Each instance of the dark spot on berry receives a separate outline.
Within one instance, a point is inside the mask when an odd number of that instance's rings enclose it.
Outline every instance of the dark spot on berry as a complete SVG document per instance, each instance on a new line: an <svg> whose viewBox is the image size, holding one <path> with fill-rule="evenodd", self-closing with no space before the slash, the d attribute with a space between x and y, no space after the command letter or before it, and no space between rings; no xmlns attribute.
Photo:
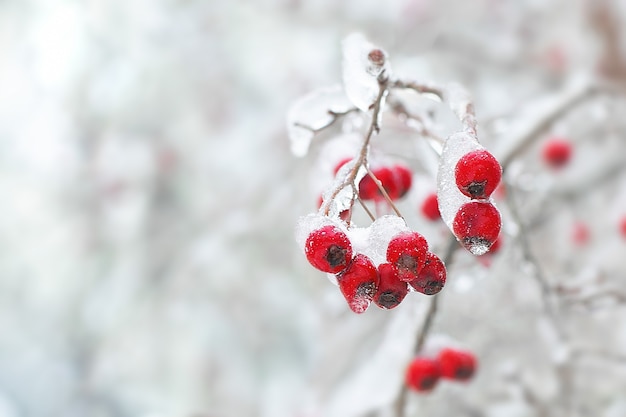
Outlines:
<svg viewBox="0 0 626 417"><path fill-rule="evenodd" d="M375 295L377 290L376 283L372 282L364 282L366 283L361 283L358 287L356 291L356 296L358 297L362 297L367 298L371 300L374 296Z"/></svg>
<svg viewBox="0 0 626 417"><path fill-rule="evenodd" d="M443 283L440 281L429 281L424 288L423 293L427 295L433 295L439 293L443 287Z"/></svg>
<svg viewBox="0 0 626 417"><path fill-rule="evenodd" d="M393 308L399 304L399 298L397 293L395 292L390 291L386 291L379 296L378 300L378 304L383 307L389 309Z"/></svg>
<svg viewBox="0 0 626 417"><path fill-rule="evenodd" d="M429 390L433 388L438 380L436 377L425 377L420 383L420 388L423 390Z"/></svg>
<svg viewBox="0 0 626 417"><path fill-rule="evenodd" d="M415 258L409 255L404 254L406 255L401 255L396 263L399 269L408 270L412 272L416 272L417 268L417 262Z"/></svg>
<svg viewBox="0 0 626 417"><path fill-rule="evenodd" d="M466 187L466 190L470 195L473 198L486 198L485 192L485 188L487 183L487 181L483 181L479 182L475 181L471 183Z"/></svg>
<svg viewBox="0 0 626 417"><path fill-rule="evenodd" d="M465 380L471 378L473 374L473 370L469 367L460 367L455 373L455 377L460 380Z"/></svg>
<svg viewBox="0 0 626 417"><path fill-rule="evenodd" d="M347 264L346 263L345 258L347 250L337 245L331 245L328 249L325 257L330 266L333 268Z"/></svg>

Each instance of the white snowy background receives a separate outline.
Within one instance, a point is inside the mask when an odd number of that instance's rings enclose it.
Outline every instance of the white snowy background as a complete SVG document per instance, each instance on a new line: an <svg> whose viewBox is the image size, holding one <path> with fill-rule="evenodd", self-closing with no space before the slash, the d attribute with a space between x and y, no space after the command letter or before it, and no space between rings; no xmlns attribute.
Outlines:
<svg viewBox="0 0 626 417"><path fill-rule="evenodd" d="M294 241L296 218L314 210L320 190L314 185L321 147L315 142L308 157L299 160L290 154L285 119L291 102L313 89L341 82L341 39L357 30L388 51L396 75L426 81L461 81L474 96L483 145L502 157L510 134L532 122L549 102L579 80L596 75L603 49L601 29L590 24L588 0L345 0L84 0L0 0L0 417L61 416L128 417L313 417L390 415L415 333L426 306L426 297L412 293L396 311L371 310L358 316L350 312L336 287L308 264ZM505 245L488 267L460 250L453 260L433 331L475 351L481 364L477 376L469 385L442 384L428 396L409 395L411 416L508 416L568 415L617 417L626 415L626 311L626 243L617 226L626 209L626 162L626 100L617 95L588 100L545 131L570 138L575 148L572 164L557 174L546 168L540 158L541 138L522 152L509 167L523 217L535 225L528 239L551 285L573 286L593 303L562 303L560 312L568 343L559 343L545 317L533 266L523 261L515 223L504 201L499 206L503 212ZM419 201L435 187L432 157L428 168L416 157L407 161L417 171L414 189L401 206L412 227L423 232L441 253L447 229L426 222L418 213ZM583 221L592 235L587 245L575 246L570 236L574 224ZM626 23L626 2L613 1L613 14L622 26ZM610 165L618 168L590 184L585 180ZM554 189L578 190L569 200ZM406 145L416 140L405 130L400 132ZM579 344L590 354L573 355ZM617 36L626 49L626 30Z"/></svg>

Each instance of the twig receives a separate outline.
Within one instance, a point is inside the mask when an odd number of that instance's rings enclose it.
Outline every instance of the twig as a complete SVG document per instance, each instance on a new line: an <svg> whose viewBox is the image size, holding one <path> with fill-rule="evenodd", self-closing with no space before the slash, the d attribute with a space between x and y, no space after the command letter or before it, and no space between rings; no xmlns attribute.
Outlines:
<svg viewBox="0 0 626 417"><path fill-rule="evenodd" d="M339 120L342 117L348 114L359 110L355 107L342 112L336 112L332 110L328 110L327 113L333 117L329 122L324 125L317 128L313 128L305 124L299 122L295 122L294 125L295 126L308 130L314 134L316 134L329 127Z"/></svg>
<svg viewBox="0 0 626 417"><path fill-rule="evenodd" d="M396 215L404 220L404 218L388 194L386 190L383 186L382 183L369 168L366 164L365 167L367 173L374 182L379 190L382 194L386 201L396 214Z"/></svg>

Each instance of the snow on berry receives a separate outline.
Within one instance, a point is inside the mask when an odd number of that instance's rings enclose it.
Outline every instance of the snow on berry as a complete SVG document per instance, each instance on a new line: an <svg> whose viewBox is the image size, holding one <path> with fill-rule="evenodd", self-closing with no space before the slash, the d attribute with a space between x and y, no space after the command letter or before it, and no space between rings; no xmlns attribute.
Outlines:
<svg viewBox="0 0 626 417"><path fill-rule="evenodd" d="M441 216L437 199L437 193L430 193L423 201L420 208L422 213L424 217L431 221L436 221L441 219Z"/></svg>
<svg viewBox="0 0 626 417"><path fill-rule="evenodd" d="M309 236L305 243L305 252L307 259L312 266L324 272L333 273L341 272L347 268L352 258L352 246L346 234L340 229L333 225L328 225L313 231Z"/></svg>
<svg viewBox="0 0 626 417"><path fill-rule="evenodd" d="M429 392L435 387L440 378L440 368L437 361L426 357L416 356L409 364L406 370L405 383L411 389L417 392Z"/></svg>
<svg viewBox="0 0 626 417"><path fill-rule="evenodd" d="M360 33L354 33L345 38L342 44L342 51L343 59L342 63L343 81L346 94L352 103L362 111L367 112L375 101L379 92L379 87L378 78L384 71L386 76L390 76L390 68L386 53L372 44Z"/></svg>
<svg viewBox="0 0 626 417"><path fill-rule="evenodd" d="M374 297L374 302L380 307L386 309L390 309L394 308L402 302L408 292L407 282L400 281L398 274L398 270L395 265L388 263L383 263L378 266L380 280L377 293Z"/></svg>
<svg viewBox="0 0 626 417"><path fill-rule="evenodd" d="M556 169L564 167L568 163L571 158L573 149L570 142L561 138L556 137L550 139L544 143L542 150L542 156L545 163L551 167Z"/></svg>
<svg viewBox="0 0 626 417"><path fill-rule="evenodd" d="M446 280L446 269L444 264L438 256L430 252L426 253L426 259L424 266L415 279L409 281L409 285L416 291L428 295L433 295L439 293L445 284Z"/></svg>
<svg viewBox="0 0 626 417"><path fill-rule="evenodd" d="M335 85L330 87L318 89L306 95L295 101L289 110L287 116L287 130L290 141L291 150L294 155L301 158L307 154L312 140L314 136L314 130L319 129L331 123L334 117L330 112L343 113L354 107L348 98L340 85Z"/></svg>
<svg viewBox="0 0 626 417"><path fill-rule="evenodd" d="M369 258L362 254L357 254L352 260L345 271L337 275L337 279L339 287L351 310L356 313L360 314L366 311L374 297L377 291L379 283L379 277L377 269Z"/></svg>
<svg viewBox="0 0 626 417"><path fill-rule="evenodd" d="M407 231L395 235L390 241L386 252L387 261L397 266L400 280L405 281L410 281L417 278L425 263L428 250L428 244L425 238L419 233L412 231Z"/></svg>
<svg viewBox="0 0 626 417"><path fill-rule="evenodd" d="M440 351L437 358L439 363L440 370L442 378L451 379L459 381L467 381L473 377L477 367L477 361L475 356L470 352L449 348L445 348Z"/></svg>
<svg viewBox="0 0 626 417"><path fill-rule="evenodd" d="M487 252L499 235L501 227L501 219L500 214L493 204L489 202L479 201L473 201L462 206L456 215L453 222L453 232L462 245L474 255L481 255Z"/></svg>
<svg viewBox="0 0 626 417"><path fill-rule="evenodd" d="M368 242L367 248L363 250L373 261L377 265L387 261L388 246L392 238L403 232L411 232L403 219L394 215L386 215L380 217L370 225L369 229Z"/></svg>
<svg viewBox="0 0 626 417"><path fill-rule="evenodd" d="M455 167L455 178L457 186L463 194L473 199L486 199L491 195L501 180L502 170L500 164L491 153L484 149L480 149L468 153L462 156L457 163Z"/></svg>

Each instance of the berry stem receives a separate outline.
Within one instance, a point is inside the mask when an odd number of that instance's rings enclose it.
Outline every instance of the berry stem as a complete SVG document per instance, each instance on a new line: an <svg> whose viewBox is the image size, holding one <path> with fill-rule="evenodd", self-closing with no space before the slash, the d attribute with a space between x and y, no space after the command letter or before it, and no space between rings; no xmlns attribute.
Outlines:
<svg viewBox="0 0 626 417"><path fill-rule="evenodd" d="M379 190L382 194L386 201L394 211L396 215L404 220L404 218L389 196L386 190L383 186L382 183L369 168L366 164L365 167L367 173L372 179L376 185Z"/></svg>
<svg viewBox="0 0 626 417"><path fill-rule="evenodd" d="M358 194L358 190L356 190L356 188L353 183L353 192L355 196L356 194L356 198L359 202L372 221L372 222L376 220L375 216L373 215L363 200L362 200Z"/></svg>

